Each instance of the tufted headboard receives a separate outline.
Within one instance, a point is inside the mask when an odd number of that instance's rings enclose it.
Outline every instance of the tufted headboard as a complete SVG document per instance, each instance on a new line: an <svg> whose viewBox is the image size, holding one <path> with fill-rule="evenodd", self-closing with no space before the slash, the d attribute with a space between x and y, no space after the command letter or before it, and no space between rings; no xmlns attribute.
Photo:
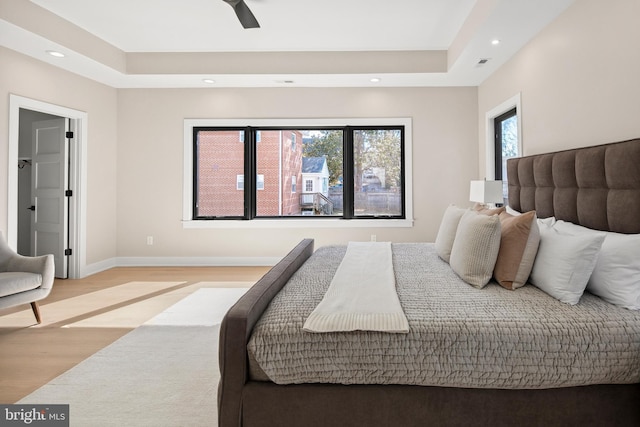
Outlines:
<svg viewBox="0 0 640 427"><path fill-rule="evenodd" d="M539 218L554 216L559 219L582 225L589 228L622 233L640 233L640 139L511 159L507 161L509 206L520 212L535 210Z"/></svg>

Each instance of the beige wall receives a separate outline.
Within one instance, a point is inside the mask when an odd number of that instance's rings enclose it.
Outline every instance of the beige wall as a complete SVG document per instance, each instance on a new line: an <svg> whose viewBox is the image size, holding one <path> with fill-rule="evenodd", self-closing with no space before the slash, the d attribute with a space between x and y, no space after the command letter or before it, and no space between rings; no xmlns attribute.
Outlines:
<svg viewBox="0 0 640 427"><path fill-rule="evenodd" d="M8 98L13 94L86 112L88 116L87 155L87 263L89 271L95 271L129 257L279 257L301 238L314 237L319 245L369 239L372 233L380 240L407 241L433 241L443 211L449 203L466 204L469 180L477 175L477 89L472 87L453 88L301 89L131 89L119 90L102 85L4 48L0 48L0 90L5 100L0 106L0 164L7 165L8 145ZM182 182L183 122L185 118L337 118L341 117L363 118L380 117L411 117L413 126L413 190L415 224L413 228L337 229L290 228L282 229L182 229ZM7 219L7 173L0 173L0 230L6 233ZM146 246L147 235L154 235L154 246Z"/></svg>
<svg viewBox="0 0 640 427"><path fill-rule="evenodd" d="M0 202L0 230L6 234L7 220L7 199L8 195L6 170L8 157L9 93L85 112L88 114L87 164L88 176L86 185L88 190L87 205L87 244L86 259L89 264L116 257L116 196L115 192L116 172L116 139L117 123L116 119L117 93L115 89L105 86L7 49L0 47L0 120Z"/></svg>
<svg viewBox="0 0 640 427"><path fill-rule="evenodd" d="M88 112L88 161L87 264L108 264L118 257L273 257L282 255L302 237L315 237L318 245L368 239L372 233L380 240L407 241L433 241L444 209L449 203L467 204L468 180L485 175L485 113L520 92L524 155L640 137L640 57L638 53L640 2L633 0L579 0L478 88L340 88L198 89L113 89L0 47L0 93L4 99L0 104L0 164L7 165L8 125L8 99L10 93ZM413 228L339 229L183 229L181 222L183 126L184 118L330 118L411 117L413 121L413 192L415 224ZM0 230L7 232L7 173L0 173ZM145 239L154 235L155 244L147 247Z"/></svg>
<svg viewBox="0 0 640 427"><path fill-rule="evenodd" d="M525 155L598 144L640 137L640 26L637 21L640 14L640 0L578 0L517 54L479 87L479 146L480 176L484 175L485 131L485 113L521 92L521 110L523 149Z"/></svg>
<svg viewBox="0 0 640 427"><path fill-rule="evenodd" d="M149 256L272 257L282 255L303 237L316 238L316 245L344 243L350 240L369 240L371 234L376 234L378 240L407 241L434 241L443 210L450 203L467 204L469 180L477 175L477 88L333 88L197 89L132 89L119 91L118 110L118 250L119 257ZM337 118L411 117L413 121L413 173L415 226L411 228L339 229L183 229L181 224L182 206L182 178L183 122L186 118ZM150 235L154 236L154 246L147 246L145 238Z"/></svg>

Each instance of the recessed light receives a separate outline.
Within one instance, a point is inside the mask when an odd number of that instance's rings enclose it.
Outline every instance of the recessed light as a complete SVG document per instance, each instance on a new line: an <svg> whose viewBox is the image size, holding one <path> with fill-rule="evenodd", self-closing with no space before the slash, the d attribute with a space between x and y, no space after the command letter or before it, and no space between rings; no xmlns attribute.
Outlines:
<svg viewBox="0 0 640 427"><path fill-rule="evenodd" d="M373 83L377 83L381 81L381 79L376 77L377 78L372 78L369 80Z"/></svg>
<svg viewBox="0 0 640 427"><path fill-rule="evenodd" d="M493 39L491 42L492 45L496 45L500 44L501 41L498 39Z"/></svg>
<svg viewBox="0 0 640 427"><path fill-rule="evenodd" d="M206 78L206 79L201 80L204 81L202 82L209 84L213 84L217 82L215 80Z"/></svg>
<svg viewBox="0 0 640 427"><path fill-rule="evenodd" d="M50 50L48 50L45 52L52 56L59 58L65 57L66 56L62 53L57 51Z"/></svg>

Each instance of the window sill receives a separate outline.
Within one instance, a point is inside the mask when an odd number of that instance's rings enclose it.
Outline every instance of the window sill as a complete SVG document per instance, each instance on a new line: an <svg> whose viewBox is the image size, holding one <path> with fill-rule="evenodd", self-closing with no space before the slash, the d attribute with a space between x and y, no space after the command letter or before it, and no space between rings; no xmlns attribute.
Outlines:
<svg viewBox="0 0 640 427"><path fill-rule="evenodd" d="M265 219L243 220L182 220L183 229L261 229L306 228L408 228L413 226L413 219L362 219L346 220L337 218L333 219L308 219Z"/></svg>

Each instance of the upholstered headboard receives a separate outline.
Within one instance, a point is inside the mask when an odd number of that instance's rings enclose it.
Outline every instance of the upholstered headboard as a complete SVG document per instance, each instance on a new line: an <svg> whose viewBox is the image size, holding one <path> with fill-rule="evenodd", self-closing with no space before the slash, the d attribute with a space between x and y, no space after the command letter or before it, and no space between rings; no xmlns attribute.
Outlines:
<svg viewBox="0 0 640 427"><path fill-rule="evenodd" d="M554 216L558 219L568 221L594 229L624 233L640 233L640 138L627 141L511 159L507 160L507 170L510 207L521 212L535 210L539 218Z"/></svg>

